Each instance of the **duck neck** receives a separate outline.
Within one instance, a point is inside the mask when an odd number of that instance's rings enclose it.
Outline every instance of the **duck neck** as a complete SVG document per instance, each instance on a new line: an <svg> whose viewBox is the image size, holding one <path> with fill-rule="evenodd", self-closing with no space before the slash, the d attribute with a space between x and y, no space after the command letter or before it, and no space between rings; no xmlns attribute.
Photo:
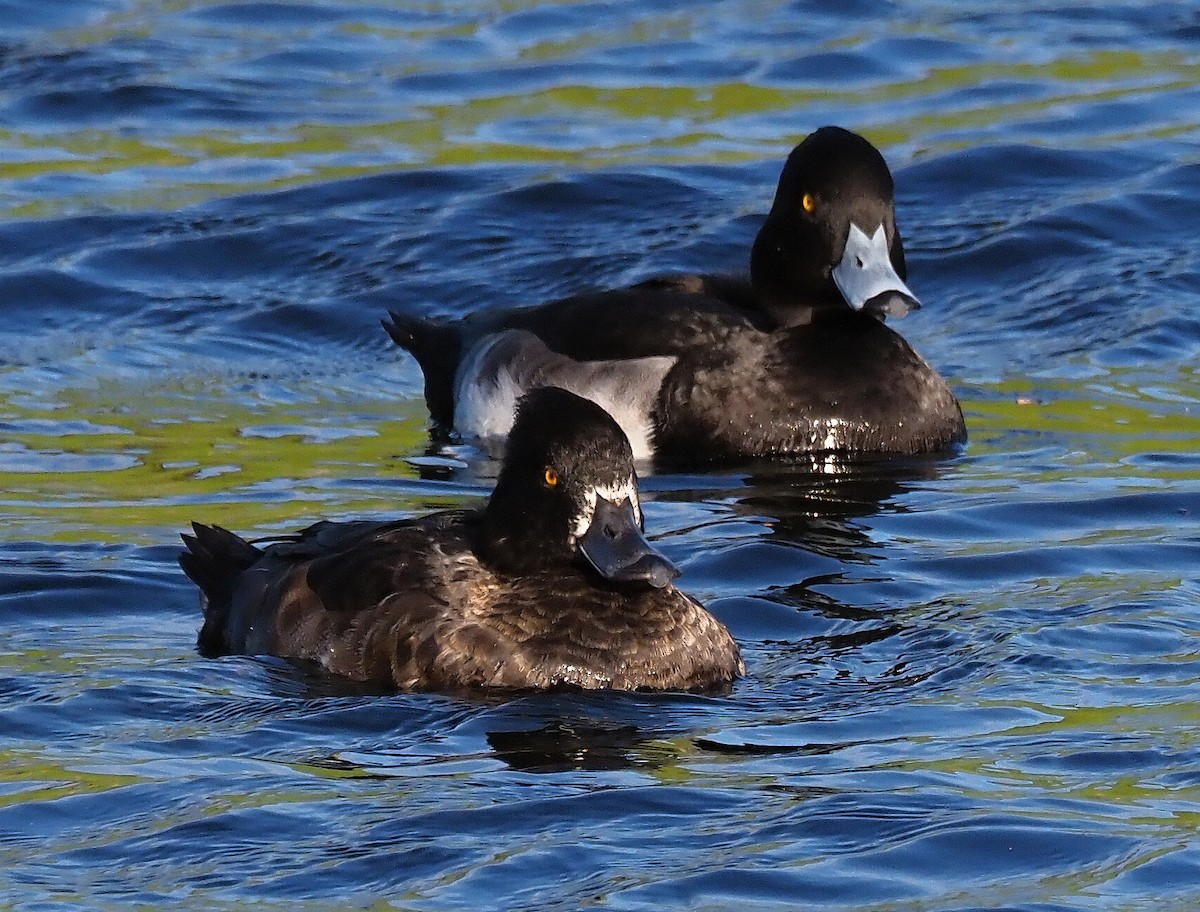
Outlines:
<svg viewBox="0 0 1200 912"><path fill-rule="evenodd" d="M769 219L757 236L751 255L751 284L757 308L768 317L776 328L790 328L810 324L818 314L846 309L847 305L835 286L829 268L811 257L803 258L785 234Z"/></svg>
<svg viewBox="0 0 1200 912"><path fill-rule="evenodd" d="M766 315L775 329L788 329L808 325L822 316L850 310L838 292L813 294L793 289L787 289L775 283L752 280L758 309Z"/></svg>
<svg viewBox="0 0 1200 912"><path fill-rule="evenodd" d="M506 498L494 496L480 516L476 532L475 550L483 562L496 573L505 576L517 576L552 567L573 564L573 555L565 545L554 544L565 536L532 511L523 509L519 503L509 503Z"/></svg>

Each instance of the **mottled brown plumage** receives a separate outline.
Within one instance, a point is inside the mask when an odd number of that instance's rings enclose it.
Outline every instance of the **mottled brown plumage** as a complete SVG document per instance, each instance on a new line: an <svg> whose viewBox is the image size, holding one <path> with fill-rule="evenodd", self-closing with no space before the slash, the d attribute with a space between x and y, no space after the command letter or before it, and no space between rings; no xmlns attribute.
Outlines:
<svg viewBox="0 0 1200 912"><path fill-rule="evenodd" d="M561 390L537 390L524 399L496 491L483 511L447 511L418 519L389 522L321 523L260 548L218 527L196 524L180 560L184 570L202 589L207 604L198 646L204 655L270 654L318 663L334 674L405 690L457 690L467 688L712 689L729 685L745 668L729 631L697 602L673 587L662 571L666 562L642 541L624 542L617 513L637 522L636 487L601 531L607 544L586 558L579 529L600 515L605 494L634 478L628 443L604 410Z"/></svg>

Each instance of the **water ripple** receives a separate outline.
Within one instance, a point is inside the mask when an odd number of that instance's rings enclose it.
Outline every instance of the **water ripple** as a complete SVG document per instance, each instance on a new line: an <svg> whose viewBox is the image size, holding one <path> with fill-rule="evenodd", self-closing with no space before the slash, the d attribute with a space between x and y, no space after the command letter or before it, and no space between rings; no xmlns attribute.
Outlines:
<svg viewBox="0 0 1200 912"><path fill-rule="evenodd" d="M1186 4L686 3L355 4L0 0L0 146L0 510L6 531L0 546L0 883L12 908L465 908L1024 910L1193 909L1197 900L1199 459L1197 418L1200 19ZM197 656L198 597L176 566L180 532L193 518L265 535L327 517L398 516L478 502L496 477L495 455L470 446L431 450L418 370L378 328L389 306L445 316L523 304L675 270L743 271L787 149L826 121L864 130L893 164L912 284L927 306L897 326L959 392L973 438L960 457L866 465L769 464L644 478L648 532L742 644L749 672L728 695L388 696L281 661Z"/></svg>

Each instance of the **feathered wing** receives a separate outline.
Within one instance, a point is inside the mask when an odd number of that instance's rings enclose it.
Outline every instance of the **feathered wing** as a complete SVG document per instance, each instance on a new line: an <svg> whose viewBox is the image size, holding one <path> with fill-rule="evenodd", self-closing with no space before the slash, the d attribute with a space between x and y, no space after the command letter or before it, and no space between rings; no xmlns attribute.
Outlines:
<svg viewBox="0 0 1200 912"><path fill-rule="evenodd" d="M319 523L293 536L286 536L261 549L223 529L198 525L179 561L190 577L200 585L205 596L205 621L198 644L203 655L268 654L316 662L338 675L405 688L436 686L424 671L443 647L437 643L456 622L456 611L444 580L479 572L466 543L461 513L445 513L419 520L390 523Z"/></svg>
<svg viewBox="0 0 1200 912"><path fill-rule="evenodd" d="M394 523L322 523L261 548L221 529L198 526L180 563L204 589L208 607L199 646L204 654L269 654L317 663L333 674L404 690L456 690L470 688L531 688L706 689L728 685L744 668L728 631L699 604L673 589L632 592L598 586L585 568L565 567L553 573L501 579L481 565L470 547L472 513L454 512Z"/></svg>

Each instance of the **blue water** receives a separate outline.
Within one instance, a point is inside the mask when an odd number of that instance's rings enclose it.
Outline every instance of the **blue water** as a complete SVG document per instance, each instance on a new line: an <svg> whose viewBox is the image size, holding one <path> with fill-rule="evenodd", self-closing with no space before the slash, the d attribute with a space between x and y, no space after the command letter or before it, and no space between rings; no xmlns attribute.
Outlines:
<svg viewBox="0 0 1200 912"><path fill-rule="evenodd" d="M1200 905L1200 200L1200 11L1186 3L771 2L459 3L0 0L0 900L4 909L469 909L1190 910ZM469 446L429 453L419 371L378 328L388 306L448 314L535 301L679 269L742 269L786 151L812 128L831 121L865 132L893 164L912 284L926 307L896 325L950 380L963 402L972 442L955 458L868 465L834 473L770 464L644 479L648 531L743 645L749 673L727 696L556 695L509 699L375 694L271 660L196 656L197 595L175 565L179 533L192 518L263 533L328 517L402 515L479 500L496 466Z"/></svg>

